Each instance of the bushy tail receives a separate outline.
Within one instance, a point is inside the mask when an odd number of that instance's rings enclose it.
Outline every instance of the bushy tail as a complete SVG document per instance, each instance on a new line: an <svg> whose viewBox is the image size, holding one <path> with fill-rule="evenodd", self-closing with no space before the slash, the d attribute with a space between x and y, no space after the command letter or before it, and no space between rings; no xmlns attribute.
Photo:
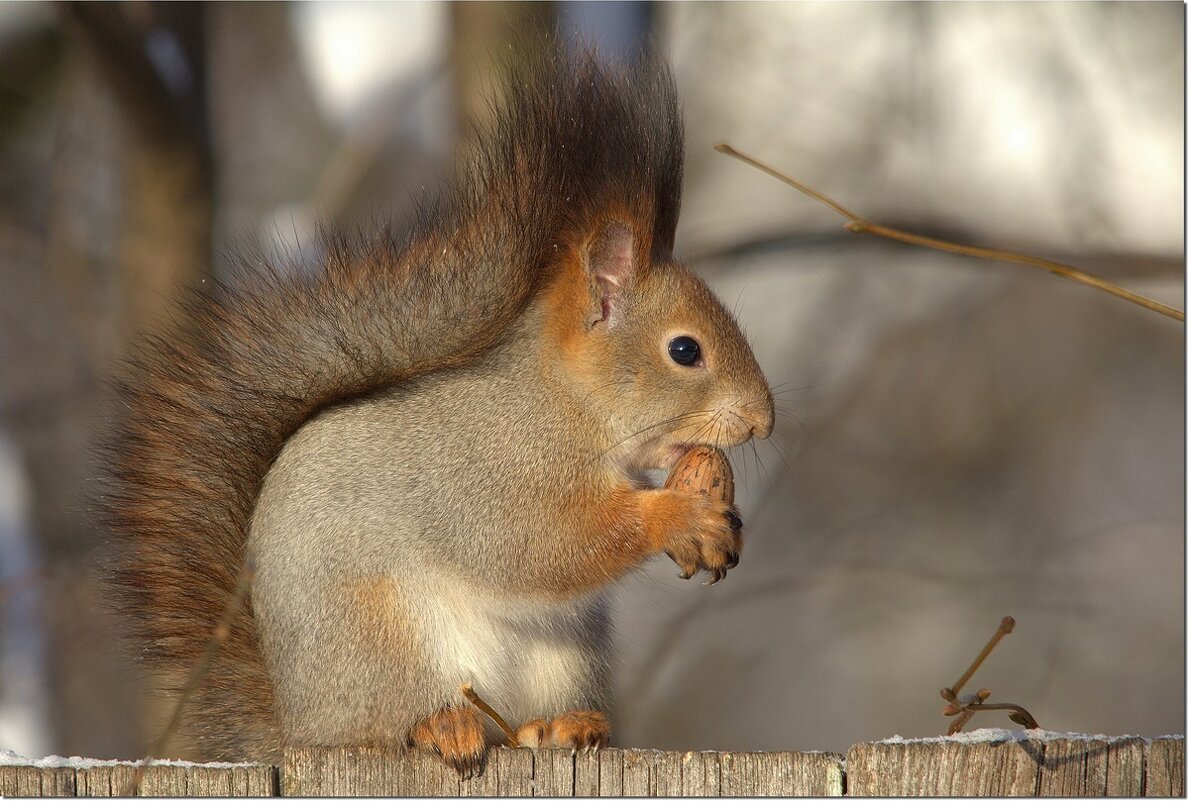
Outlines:
<svg viewBox="0 0 1189 801"><path fill-rule="evenodd" d="M235 285L188 303L180 330L144 341L118 386L121 416L106 450L112 476L105 504L116 547L111 587L149 662L179 676L199 659L236 588L250 519L261 482L286 439L322 408L423 373L465 363L492 347L523 311L555 262L589 221L611 209L628 216L648 257L665 258L672 246L681 184L682 134L672 83L665 68L651 61L622 73L605 71L589 52L571 60L556 55L511 75L505 104L465 175L427 211L411 236L399 242L384 234L367 243L329 242L323 267L314 275L286 264L246 265ZM186 712L186 730L207 758L274 760L282 740L272 721L270 681L260 655L250 605L245 605Z"/></svg>

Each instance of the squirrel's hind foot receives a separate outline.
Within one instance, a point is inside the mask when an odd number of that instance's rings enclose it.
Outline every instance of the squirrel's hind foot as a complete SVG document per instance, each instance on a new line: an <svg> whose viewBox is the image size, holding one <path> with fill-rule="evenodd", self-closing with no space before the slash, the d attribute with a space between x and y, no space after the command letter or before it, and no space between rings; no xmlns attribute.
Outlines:
<svg viewBox="0 0 1189 801"><path fill-rule="evenodd" d="M550 721L536 719L525 724L516 732L519 745L532 748L553 747L568 748L573 751L593 749L597 750L608 743L610 735L610 727L606 718L601 712L590 710L579 710L566 713Z"/></svg>
<svg viewBox="0 0 1189 801"><path fill-rule="evenodd" d="M417 748L437 754L465 780L482 773L486 762L488 747L483 723L475 709L468 707L443 709L425 718L415 725L409 735L410 742Z"/></svg>

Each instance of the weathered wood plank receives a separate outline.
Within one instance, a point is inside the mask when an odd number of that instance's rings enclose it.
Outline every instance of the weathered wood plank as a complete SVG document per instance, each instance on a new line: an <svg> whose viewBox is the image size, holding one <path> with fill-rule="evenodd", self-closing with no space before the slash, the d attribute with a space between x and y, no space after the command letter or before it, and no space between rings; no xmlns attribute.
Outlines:
<svg viewBox="0 0 1189 801"><path fill-rule="evenodd" d="M71 768L42 768L24 765L0 765L0 796L11 797L70 797L75 795L76 772Z"/></svg>
<svg viewBox="0 0 1189 801"><path fill-rule="evenodd" d="M276 795L276 768L267 765L249 766L201 765L153 765L146 768L137 794L145 796L228 797L266 797ZM133 763L92 765L85 767L0 766L0 796L85 797L115 797L127 795L136 767Z"/></svg>
<svg viewBox="0 0 1189 801"><path fill-rule="evenodd" d="M448 778L444 773L445 767L439 759L414 751L406 753L376 748L301 748L286 750L281 768L280 791L283 796L411 796L440 795L445 791L458 794L458 777L452 770Z"/></svg>
<svg viewBox="0 0 1189 801"><path fill-rule="evenodd" d="M608 749L576 755L565 749L492 749L484 773L463 781L437 758L423 753L371 748L297 749L286 752L282 767L155 764L146 769L139 793L146 796L265 796L273 794L312 796L459 796L480 797L539 796L666 797L842 795L845 788L850 795L1053 796L1184 796L1184 737L1154 739L1035 736L1004 732L1002 740L949 739L858 744L848 751L846 777L839 754L773 752L761 753L677 752ZM52 761L49 766L0 764L0 796L111 797L125 794L136 768L131 764L92 764L69 768Z"/></svg>
<svg viewBox="0 0 1189 801"><path fill-rule="evenodd" d="M782 795L843 796L845 781L842 755L828 752L778 752L773 754L774 763L773 767Z"/></svg>
<svg viewBox="0 0 1189 801"><path fill-rule="evenodd" d="M623 765L622 776L622 792L625 797L640 797L655 796L655 785L652 781L652 767L659 752L650 750L626 750L621 752Z"/></svg>
<svg viewBox="0 0 1189 801"><path fill-rule="evenodd" d="M841 755L823 752L724 752L720 754L720 796L780 797L785 796L842 796L844 781Z"/></svg>
<svg viewBox="0 0 1189 801"><path fill-rule="evenodd" d="M550 748L535 751L533 795L547 797L573 797L574 791L575 755L568 749Z"/></svg>
<svg viewBox="0 0 1189 801"><path fill-rule="evenodd" d="M600 753L593 751L579 753L575 756L574 765L574 777L573 796L578 797L596 797L600 795Z"/></svg>
<svg viewBox="0 0 1189 801"><path fill-rule="evenodd" d="M517 796L524 797L533 795L534 754L530 749L518 748L500 748L498 752L497 762L498 768L496 795L504 797Z"/></svg>
<svg viewBox="0 0 1189 801"><path fill-rule="evenodd" d="M146 768L138 789L138 795L149 797L267 797L276 795L276 768L265 765L253 766L151 765ZM76 782L76 795L80 797L118 797L127 795L136 770L133 764L91 766L77 769Z"/></svg>
<svg viewBox="0 0 1189 801"><path fill-rule="evenodd" d="M684 797L721 797L720 764L720 756L718 752L686 752L681 757L681 774L680 795Z"/></svg>
<svg viewBox="0 0 1189 801"><path fill-rule="evenodd" d="M599 795L603 797L622 797L629 794L624 791L624 754L622 750L616 749L603 749L598 754L599 786Z"/></svg>
<svg viewBox="0 0 1189 801"><path fill-rule="evenodd" d="M1185 751L1185 741L1183 737L1169 737L1153 740L1145 746L1145 759L1144 796L1180 797L1186 794L1184 779Z"/></svg>
<svg viewBox="0 0 1189 801"><path fill-rule="evenodd" d="M1144 741L1138 738L1121 738L1110 740L1080 739L1060 739L1045 742L1038 792L1039 796L1128 796L1133 797L1141 795L1143 784L1143 761Z"/></svg>
<svg viewBox="0 0 1189 801"><path fill-rule="evenodd" d="M856 796L885 795L956 795L961 796L1028 795L1078 797L1134 797L1142 794L1183 795L1184 748L1182 739L1158 740L1149 744L1139 738L1067 737L1012 735L999 740L982 742L945 740L870 743L853 746L847 756L847 794Z"/></svg>
<svg viewBox="0 0 1189 801"><path fill-rule="evenodd" d="M1038 788L1043 747L1038 743L1013 741L969 743L943 741L889 742L855 744L847 752L846 793L855 796L1033 796Z"/></svg>
<svg viewBox="0 0 1189 801"><path fill-rule="evenodd" d="M676 752L656 751L652 765L652 775L650 779L650 796L659 797L680 797L682 789L681 773L683 754Z"/></svg>

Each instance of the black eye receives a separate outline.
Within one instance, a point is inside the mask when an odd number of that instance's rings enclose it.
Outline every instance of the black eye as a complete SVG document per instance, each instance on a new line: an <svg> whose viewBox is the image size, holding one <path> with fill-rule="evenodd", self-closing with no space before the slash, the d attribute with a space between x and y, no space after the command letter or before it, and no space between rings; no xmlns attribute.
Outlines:
<svg viewBox="0 0 1189 801"><path fill-rule="evenodd" d="M677 336L668 343L668 352L673 361L682 366L694 366L700 358L700 347L697 341L687 336Z"/></svg>

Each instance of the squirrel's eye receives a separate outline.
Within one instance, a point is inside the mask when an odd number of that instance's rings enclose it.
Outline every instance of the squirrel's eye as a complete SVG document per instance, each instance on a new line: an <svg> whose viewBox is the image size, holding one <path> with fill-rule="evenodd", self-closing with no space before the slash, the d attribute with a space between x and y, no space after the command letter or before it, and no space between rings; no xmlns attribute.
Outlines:
<svg viewBox="0 0 1189 801"><path fill-rule="evenodd" d="M694 366L700 358L700 347L697 341L687 336L677 336L668 343L668 352L673 361L682 366Z"/></svg>

